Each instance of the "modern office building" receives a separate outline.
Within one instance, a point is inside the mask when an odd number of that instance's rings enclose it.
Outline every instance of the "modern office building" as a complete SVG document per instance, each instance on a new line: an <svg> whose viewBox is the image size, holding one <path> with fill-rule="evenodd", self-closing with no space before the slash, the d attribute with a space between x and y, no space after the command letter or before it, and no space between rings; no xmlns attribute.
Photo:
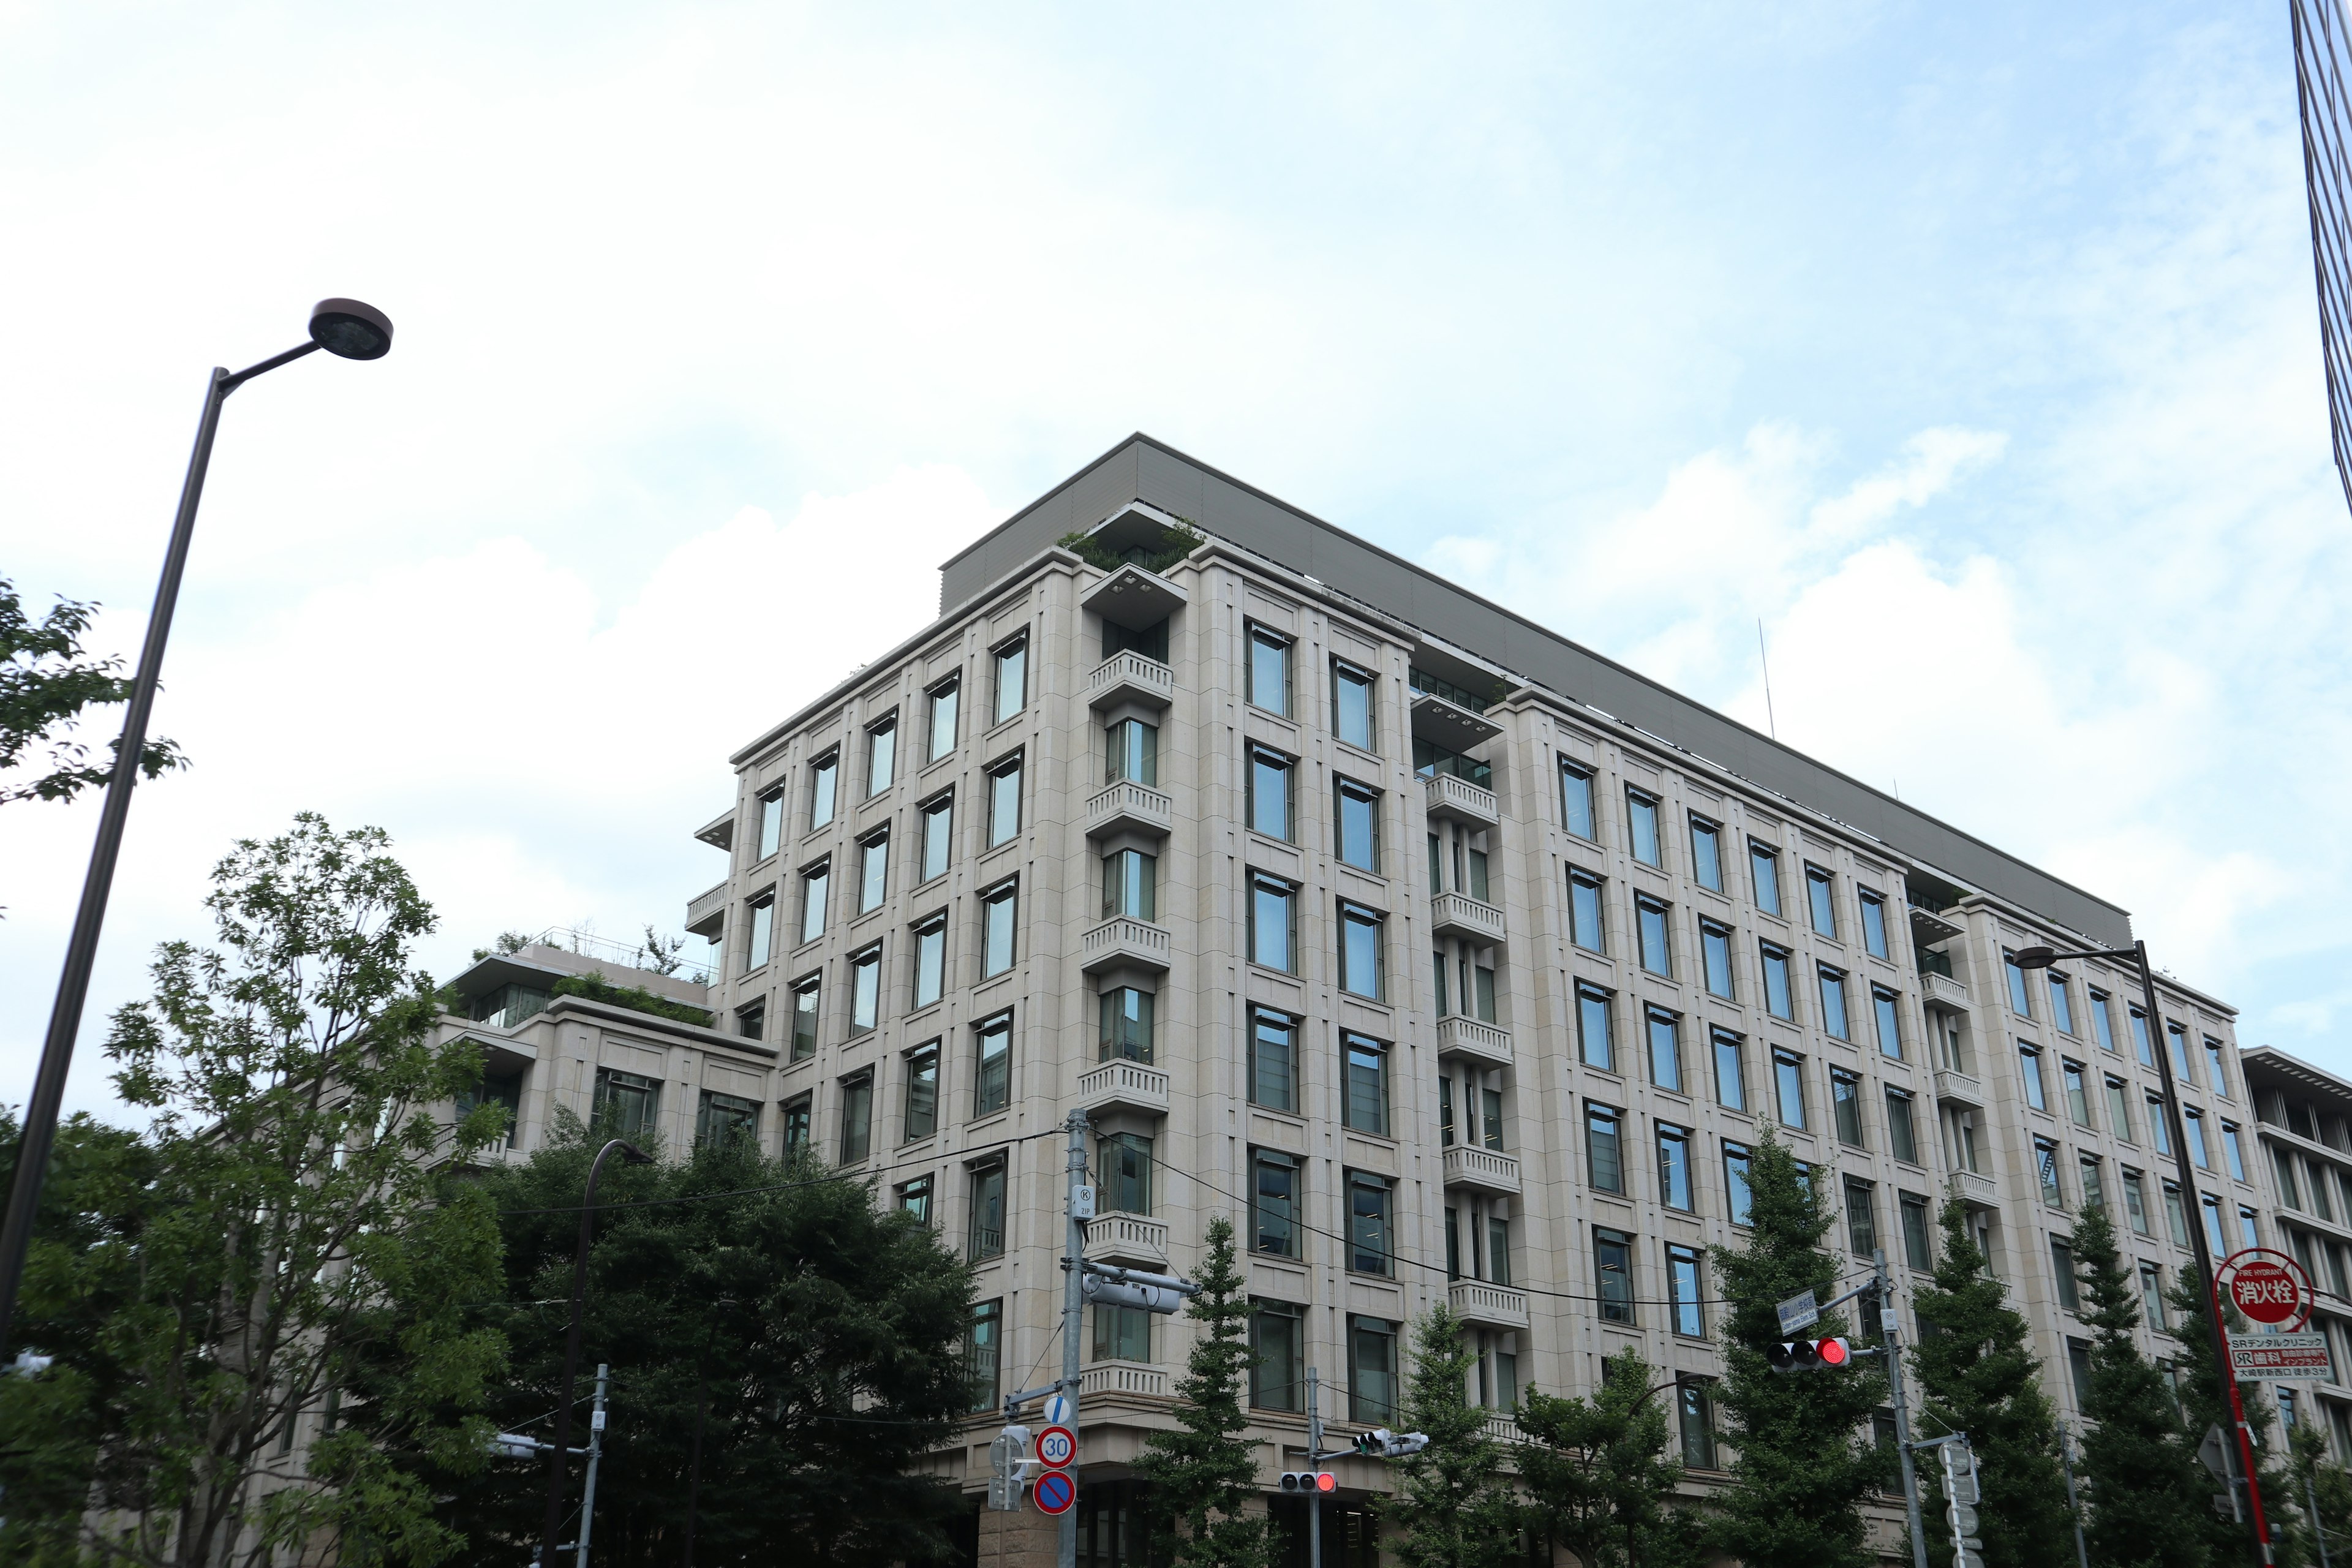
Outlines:
<svg viewBox="0 0 2352 1568"><path fill-rule="evenodd" d="M1416 1317L1449 1300L1476 1336L1476 1395L1501 1412L1527 1387L1580 1393L1624 1346L1673 1376L1681 1454L1703 1489L1723 1462L1705 1381L1721 1367L1707 1247L1739 1242L1747 1154L1769 1128L1814 1167L1857 1260L1882 1247L1907 1280L1933 1257L1936 1206L1955 1192L2031 1321L2063 1406L2084 1334L2065 1265L2072 1216L2089 1200L2115 1205L2151 1291L2189 1266L2187 1224L2207 1223L2225 1245L2274 1223L2250 1170L2252 1109L2226 1005L2168 984L2160 1021L2143 1017L2122 974L2094 963L2032 973L2004 961L2016 947L2126 945L2126 912L1324 522L1139 435L947 562L938 619L737 752L738 797L697 836L728 858L688 923L716 944L715 1029L660 1029L572 1004L513 1054L526 1141L550 1092L583 1109L618 1077L679 1135L714 1102L776 1146L807 1144L926 1216L979 1265L971 1431L937 1462L978 1504L998 1397L1058 1365L1066 1114L1088 1110L1100 1205L1088 1257L1185 1272L1216 1213L1242 1230L1261 1360L1251 1394L1266 1485L1300 1460L1309 1369L1338 1432L1391 1420ZM1081 1561L1129 1562L1136 1449L1168 1416L1185 1322L1098 1309L1086 1324ZM2203 1186L2179 1194L2152 1108L2158 1040L2175 1055ZM1342 1459L1332 1560L1371 1563L1379 1463ZM979 1521L984 1562L1050 1562L1053 1522L1029 1510ZM1887 1501L1875 1542L1897 1548L1900 1505Z"/></svg>
<svg viewBox="0 0 2352 1568"><path fill-rule="evenodd" d="M2352 1352L2352 1276L2347 1276L2347 1249L2352 1249L2352 1083L2267 1046L2246 1050L2242 1065L2260 1150L2247 1152L2266 1188L2265 1210L2277 1223L2258 1243L2289 1252L2300 1262L2317 1289L2319 1304L2312 1327L2328 1334L2334 1376L2301 1384L2281 1384L2276 1391L2283 1423L2318 1422L2339 1461L2352 1462L2352 1391L2342 1383Z"/></svg>

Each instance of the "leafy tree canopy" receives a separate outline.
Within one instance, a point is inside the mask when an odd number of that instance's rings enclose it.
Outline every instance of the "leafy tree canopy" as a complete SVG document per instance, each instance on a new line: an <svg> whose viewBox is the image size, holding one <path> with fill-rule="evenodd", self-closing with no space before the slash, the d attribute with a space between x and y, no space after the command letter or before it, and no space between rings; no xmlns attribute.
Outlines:
<svg viewBox="0 0 2352 1568"><path fill-rule="evenodd" d="M1240 1436L1248 1426L1245 1382L1254 1356L1249 1339L1250 1309L1244 1279L1236 1266L1234 1226L1227 1216L1218 1214L1208 1222L1206 1260L1196 1279L1201 1289L1186 1306L1186 1316L1200 1328L1175 1388L1177 1431L1151 1433L1136 1468L1151 1484L1154 1510L1180 1568L1266 1568L1272 1560L1266 1517L1255 1507L1258 1496L1255 1447Z"/></svg>
<svg viewBox="0 0 2352 1568"><path fill-rule="evenodd" d="M74 721L87 709L128 701L131 687L119 658L91 657L80 647L97 605L62 598L37 620L27 614L13 584L0 577L0 775L13 775L0 784L0 804L26 799L68 800L85 787L105 784L112 767L89 763L86 747L68 737ZM158 737L144 743L140 761L141 774L151 779L187 763L173 742Z"/></svg>
<svg viewBox="0 0 2352 1568"><path fill-rule="evenodd" d="M1514 1553L1517 1521L1500 1473L1503 1450L1487 1431L1488 1411L1470 1402L1467 1386L1475 1362L1461 1321L1443 1303L1417 1322L1401 1429L1419 1431L1429 1438L1425 1449L1391 1463L1396 1488L1381 1510L1400 1530L1396 1554L1410 1568L1500 1568Z"/></svg>
<svg viewBox="0 0 2352 1568"><path fill-rule="evenodd" d="M1672 1392L1654 1387L1654 1369L1631 1348L1607 1362L1604 1378L1591 1398L1548 1396L1530 1389L1517 1408L1517 1464L1526 1499L1519 1517L1531 1537L1549 1540L1571 1552L1584 1568L1696 1568L1709 1558L1697 1516L1670 1505L1684 1471L1667 1454L1670 1419L1660 1399Z"/></svg>

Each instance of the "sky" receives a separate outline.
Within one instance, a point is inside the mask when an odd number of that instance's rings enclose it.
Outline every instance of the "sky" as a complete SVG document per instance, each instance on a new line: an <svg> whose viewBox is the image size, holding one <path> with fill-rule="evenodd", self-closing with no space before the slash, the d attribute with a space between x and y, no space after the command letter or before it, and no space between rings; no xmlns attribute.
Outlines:
<svg viewBox="0 0 2352 1568"><path fill-rule="evenodd" d="M2339 782L2352 767L2352 530L2330 458L2284 5L1915 4L1061 6L136 5L0 0L0 569L30 601L100 600L94 647L136 651L209 365L242 366L299 342L313 300L360 297L398 323L386 360L307 359L242 387L227 405L156 715L194 765L138 793L67 1104L110 1114L105 1019L139 994L157 942L205 936L206 873L236 838L282 832L299 809L385 828L443 919L424 959L445 976L502 930L672 931L724 863L690 834L732 802L729 752L929 619L945 556L1137 429L1457 580L2126 907L2170 973L2241 1008L2240 1035L2352 1074L2352 853ZM0 807L0 1101L27 1091L95 823L95 803Z"/></svg>

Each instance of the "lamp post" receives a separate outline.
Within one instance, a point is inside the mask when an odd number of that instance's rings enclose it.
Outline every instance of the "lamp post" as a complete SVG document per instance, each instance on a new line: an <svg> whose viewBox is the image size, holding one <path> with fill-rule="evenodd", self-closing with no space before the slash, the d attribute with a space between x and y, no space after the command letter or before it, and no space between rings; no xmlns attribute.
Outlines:
<svg viewBox="0 0 2352 1568"><path fill-rule="evenodd" d="M595 1210L595 1193L606 1158L618 1150L628 1164L652 1164L653 1158L623 1139L607 1141L593 1159L586 1184L575 1255L570 1317L564 1361L562 1397L556 1413L553 1440L549 1452L549 1489L538 1563L540 1568L554 1568L556 1539L561 1528L567 1452L569 1448L581 1337L586 1268Z"/></svg>
<svg viewBox="0 0 2352 1568"><path fill-rule="evenodd" d="M2021 970L2045 970L2061 961L2096 959L2133 964L2140 981L2150 1052L2158 1066L2166 1125L2200 1281L2208 1328L2219 1373L2227 1394L2247 1482L2259 1560L2265 1564L2273 1561L2270 1532L2259 1490L2253 1447L2231 1357L2216 1286L2215 1263L2203 1222L2202 1197L2192 1171L2168 1043L2160 1034L2164 1020L2145 941L2136 941L2129 949L2059 952L2045 944L2018 949L2011 957Z"/></svg>
<svg viewBox="0 0 2352 1568"><path fill-rule="evenodd" d="M96 839L18 1145L5 1222L0 1222L0 1349L5 1351L66 1085L169 632L223 402L243 383L320 349L348 360L374 360L389 353L394 328L384 314L356 300L329 299L315 305L310 321L310 341L237 372L213 370L104 801Z"/></svg>

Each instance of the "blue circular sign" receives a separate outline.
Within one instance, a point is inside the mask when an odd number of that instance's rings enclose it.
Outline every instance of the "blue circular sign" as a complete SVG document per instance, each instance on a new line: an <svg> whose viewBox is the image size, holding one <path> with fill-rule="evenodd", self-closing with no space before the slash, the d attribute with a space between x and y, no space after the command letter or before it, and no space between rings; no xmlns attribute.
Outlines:
<svg viewBox="0 0 2352 1568"><path fill-rule="evenodd" d="M1076 1491L1075 1482L1067 1473L1060 1471L1046 1471L1036 1479L1033 1492L1033 1500L1039 1511L1051 1515L1058 1515L1066 1511L1074 1505Z"/></svg>

